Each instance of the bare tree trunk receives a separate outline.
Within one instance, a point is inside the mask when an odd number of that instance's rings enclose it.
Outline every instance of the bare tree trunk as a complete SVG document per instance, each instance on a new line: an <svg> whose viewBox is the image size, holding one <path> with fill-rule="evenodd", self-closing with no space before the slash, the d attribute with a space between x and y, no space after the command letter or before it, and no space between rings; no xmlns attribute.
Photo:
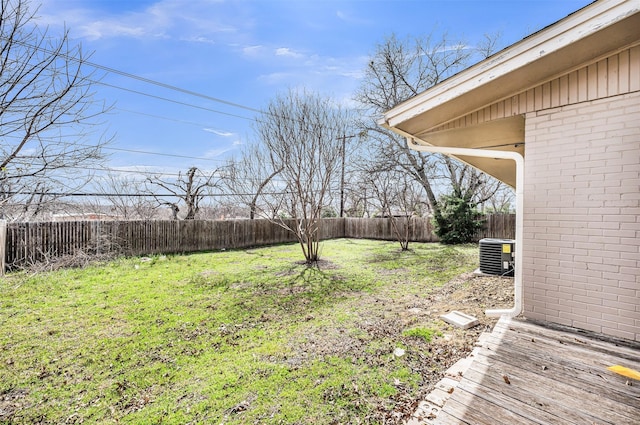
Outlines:
<svg viewBox="0 0 640 425"><path fill-rule="evenodd" d="M261 182L255 194L252 198L250 205L250 219L254 220L257 209L257 202L262 193L265 188L271 181L271 180L283 170L283 167L280 167L269 175L265 180Z"/></svg>
<svg viewBox="0 0 640 425"><path fill-rule="evenodd" d="M204 174L198 175L199 170L195 167L191 167L184 176L180 172L174 181L160 175L146 178L146 191L154 197L159 205L168 205L172 210L173 219L178 219L180 210L180 201L184 202L185 208L184 220L191 220L195 219L200 207L200 203L212 188L218 187L221 174L220 170L215 170ZM167 193L157 193L158 189ZM179 201L169 201L170 198L176 199Z"/></svg>

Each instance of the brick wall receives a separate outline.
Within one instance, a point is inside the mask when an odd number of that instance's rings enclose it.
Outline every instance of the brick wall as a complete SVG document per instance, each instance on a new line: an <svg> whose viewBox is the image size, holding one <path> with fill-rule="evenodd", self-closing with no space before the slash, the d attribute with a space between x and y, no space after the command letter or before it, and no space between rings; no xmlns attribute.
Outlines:
<svg viewBox="0 0 640 425"><path fill-rule="evenodd" d="M524 245L524 261L523 274L525 315L530 318L558 323L633 340L640 340L640 92L526 114Z"/></svg>

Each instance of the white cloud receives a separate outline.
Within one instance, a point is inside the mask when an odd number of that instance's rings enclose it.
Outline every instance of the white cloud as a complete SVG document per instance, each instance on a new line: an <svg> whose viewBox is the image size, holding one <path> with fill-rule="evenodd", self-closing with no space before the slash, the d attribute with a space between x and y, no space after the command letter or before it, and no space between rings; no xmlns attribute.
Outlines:
<svg viewBox="0 0 640 425"><path fill-rule="evenodd" d="M351 79L360 80L363 76L363 70L359 67L349 68L342 66L326 66L319 69L318 73L328 75L334 75Z"/></svg>
<svg viewBox="0 0 640 425"><path fill-rule="evenodd" d="M205 158L211 159L219 157L232 150L234 148L222 148L220 149L212 149L205 152L203 156Z"/></svg>
<svg viewBox="0 0 640 425"><path fill-rule="evenodd" d="M276 48L275 51L276 56L283 56L295 58L299 58L303 57L303 55L292 50L292 49L284 47L280 47L282 48Z"/></svg>
<svg viewBox="0 0 640 425"><path fill-rule="evenodd" d="M209 44L216 44L216 40L202 36L194 36L190 37L182 38L183 41L198 43Z"/></svg>
<svg viewBox="0 0 640 425"><path fill-rule="evenodd" d="M337 18L343 21L344 22L351 24L360 25L368 25L373 24L373 22L356 16L353 16L346 12L341 10L337 10L336 13Z"/></svg>
<svg viewBox="0 0 640 425"><path fill-rule="evenodd" d="M223 131L210 128L203 128L204 131L216 134L217 135L224 137L230 137L234 135L234 133L230 132Z"/></svg>
<svg viewBox="0 0 640 425"><path fill-rule="evenodd" d="M471 49L474 47L464 44L456 44L454 45L444 46L436 50L437 53L443 53L451 51L464 50Z"/></svg>
<svg viewBox="0 0 640 425"><path fill-rule="evenodd" d="M140 26L128 26L125 24L121 24L111 21L94 21L88 24L77 26L81 33L80 36L93 40L102 38L106 36L116 36L135 37L137 38L142 37L148 34L148 29ZM154 36L158 37L159 33Z"/></svg>
<svg viewBox="0 0 640 425"><path fill-rule="evenodd" d="M249 45L251 46L246 46L242 48L242 52L247 56L256 56L260 54L263 50L263 46L261 45Z"/></svg>
<svg viewBox="0 0 640 425"><path fill-rule="evenodd" d="M259 75L258 80L262 81L269 85L278 84L283 82L292 80L295 75L289 72L274 72L274 73Z"/></svg>
<svg viewBox="0 0 640 425"><path fill-rule="evenodd" d="M179 0L162 0L141 10L134 1L129 8L118 13L106 13L95 8L77 7L77 3L68 3L57 0L45 0L39 12L39 22L47 26L58 27L65 25L72 29L72 37L82 37L92 40L116 37L149 38L168 38L201 43L213 43L222 35L233 35L239 33L239 27L233 24L228 16L234 16L223 1L204 1L186 2ZM238 18L237 22L239 26L245 25L246 21Z"/></svg>

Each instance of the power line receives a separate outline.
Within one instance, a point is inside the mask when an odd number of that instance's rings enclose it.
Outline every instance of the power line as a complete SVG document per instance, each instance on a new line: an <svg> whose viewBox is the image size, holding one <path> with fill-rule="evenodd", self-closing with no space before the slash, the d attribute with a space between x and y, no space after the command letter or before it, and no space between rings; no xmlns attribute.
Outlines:
<svg viewBox="0 0 640 425"><path fill-rule="evenodd" d="M111 150L131 153L142 154L154 155L167 157L178 158L199 160L203 161L220 162L226 162L227 160L211 158L200 157L184 155L147 151L131 149L123 148L118 148L105 146L101 148ZM91 145L81 144L77 144L83 146L91 147Z"/></svg>
<svg viewBox="0 0 640 425"><path fill-rule="evenodd" d="M118 70L114 68L102 65L87 61L82 62L95 68L104 70L108 72L120 75L164 88L176 91L193 96L220 103L257 113L263 113L262 110L240 104L204 94L164 83L154 80L133 74Z"/></svg>
<svg viewBox="0 0 640 425"><path fill-rule="evenodd" d="M180 195L173 193L148 194L140 193L75 193L53 192L40 191L32 192L6 191L8 192L2 192L3 195L10 196L41 196L64 197L130 197L134 198L151 197L179 197ZM199 197L226 197L249 196L257 195L254 193L210 193L206 194L200 194ZM289 195L295 192L260 192L260 195ZM3 205L0 201L0 208ZM14 204L18 206L23 204Z"/></svg>
<svg viewBox="0 0 640 425"><path fill-rule="evenodd" d="M247 117L217 110L201 106L179 101L148 93L143 92L114 85L102 82L103 81L96 81L92 80L94 83L117 89L148 97L160 100L165 101L184 106L186 106L228 116L241 119L250 121L254 121L254 118Z"/></svg>
<svg viewBox="0 0 640 425"><path fill-rule="evenodd" d="M69 169L91 171L98 171L119 173L128 174L136 174L148 177L183 177L185 174L181 172L174 172L156 171L132 169L121 168L99 167L77 166L65 166L64 169ZM241 180L245 182L261 183L265 180L257 178L249 178L245 177ZM287 180L274 178L273 178L269 182L285 184L289 182ZM207 177L207 174L203 170L199 169L203 177ZM25 165L35 165L31 162L21 162ZM219 175L220 179L223 179L227 176ZM350 185L346 183L342 187L347 187ZM214 174L220 170L213 170ZM94 176L99 179L101 175ZM20 162L15 160L14 164Z"/></svg>
<svg viewBox="0 0 640 425"><path fill-rule="evenodd" d="M254 117L248 117L218 110L190 103L175 100L160 96L107 83L97 80L89 80L93 83L140 95L180 105L228 116L253 122L264 123L268 123L265 120ZM258 112L263 115L267 115L280 120L284 120L305 125L304 121L299 119L286 116L280 116L271 112L259 111ZM322 126L325 128L339 131L338 127ZM302 128L303 131L309 131L308 129ZM140 114L153 116L153 115L142 113Z"/></svg>
<svg viewBox="0 0 640 425"><path fill-rule="evenodd" d="M62 52L56 52L45 48L41 46L15 40L12 40L14 43L41 51L47 54L53 54L81 64L85 64L94 68L126 77L167 89L177 91L182 93L253 112L263 115L267 115L277 119L283 119L303 123L300 120L289 117L283 117L277 114L248 106L235 102L228 101L220 98L208 95L151 79L86 60L81 59ZM247 120L255 120L251 118L199 106L162 97L118 86L87 78L91 82L149 97L182 105L205 110L211 112L230 116ZM336 130L341 130L333 127L327 127ZM0 37L8 41L8 37Z"/></svg>
<svg viewBox="0 0 640 425"><path fill-rule="evenodd" d="M15 43L50 54L58 55L76 63L83 64L108 72L174 91L235 107L265 115L273 116L278 119L286 119L301 122L294 118L278 116L272 113L215 97L161 82L103 65L81 59L62 52L53 51L39 46L19 41L11 40ZM230 113L185 102L177 101L172 99L95 80L87 77L88 81L108 87L184 106L190 107L245 120L263 122L257 119ZM106 146L102 146L101 149L140 154L155 155L174 158L191 159L201 161L224 162L222 159L206 158L186 155L172 154ZM102 169L85 167L84 169L96 171L115 171L145 174L140 171L129 171L113 169ZM164 119L171 118L132 111L126 111ZM75 143L75 145L93 148L97 146L87 144ZM189 124L200 125L196 123L182 121ZM81 167L63 167L82 169ZM171 119L180 123L180 120Z"/></svg>
<svg viewBox="0 0 640 425"><path fill-rule="evenodd" d="M68 55L62 55L67 58L96 68L154 85L186 94L224 104L257 113L261 115L267 115L277 119L284 119L300 123L304 122L294 118L280 116L269 111L266 111L211 96L165 83L143 77L113 68L87 61L83 61ZM204 110L215 113L251 121L265 122L256 118L252 118L230 113L208 108L155 95L107 83L97 80L89 80L95 83L133 93L181 105ZM43 49L47 53L51 52L47 50ZM30 46L37 48L37 46Z"/></svg>
<svg viewBox="0 0 640 425"><path fill-rule="evenodd" d="M180 172L174 173L162 171L156 171L133 169L119 168L101 167L79 166L67 165L61 168L70 169L90 171L96 171L113 172L133 174L138 174L148 176L172 176L179 177L184 175ZM45 165L43 164L35 164L32 162L26 162L14 161L13 164L20 163L26 167L29 166L35 166L40 167ZM198 169L203 175L205 174L203 170ZM215 173L219 170L214 170Z"/></svg>
<svg viewBox="0 0 640 425"><path fill-rule="evenodd" d="M109 73L117 74L128 78L133 79L167 89L198 97L218 103L224 104L249 111L263 114L262 110L208 95L179 87L123 71L117 69L78 58L62 52L53 51L41 46L5 37L1 37L8 41L30 48L38 50L50 55L61 56L80 64L85 64L97 69L100 69Z"/></svg>
<svg viewBox="0 0 640 425"><path fill-rule="evenodd" d="M100 146L100 149L104 149L132 153L153 155L177 158L191 159L204 161L219 162L226 162L229 160L184 155L140 150L123 148L119 148L108 146ZM97 147L94 145L74 142L72 145L93 148ZM56 144L60 144L67 145L66 143L52 142L47 145L50 146ZM5 138L18 138L15 136L5 136Z"/></svg>
<svg viewBox="0 0 640 425"><path fill-rule="evenodd" d="M116 107L114 110L120 111L133 114L136 114L149 117L154 118L170 121L182 124L186 124L203 128L212 127L212 125L210 124L199 123L197 122L179 119L165 116L159 115L128 109Z"/></svg>

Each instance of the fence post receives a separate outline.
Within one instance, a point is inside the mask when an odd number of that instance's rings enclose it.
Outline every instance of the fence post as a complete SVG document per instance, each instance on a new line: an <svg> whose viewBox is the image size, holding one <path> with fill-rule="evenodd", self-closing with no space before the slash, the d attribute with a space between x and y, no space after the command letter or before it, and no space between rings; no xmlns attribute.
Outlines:
<svg viewBox="0 0 640 425"><path fill-rule="evenodd" d="M0 220L0 276L4 276L5 270L6 244L7 224L7 220Z"/></svg>

